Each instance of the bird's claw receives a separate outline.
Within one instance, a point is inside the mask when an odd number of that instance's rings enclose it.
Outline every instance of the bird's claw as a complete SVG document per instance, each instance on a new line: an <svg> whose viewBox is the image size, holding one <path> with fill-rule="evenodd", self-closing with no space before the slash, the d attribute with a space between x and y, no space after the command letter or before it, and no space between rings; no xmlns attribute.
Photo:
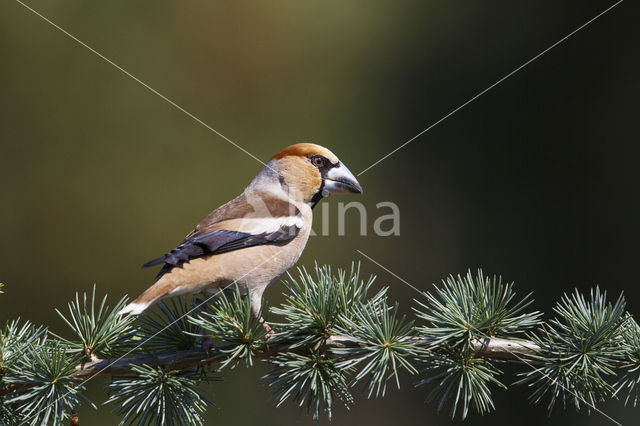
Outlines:
<svg viewBox="0 0 640 426"><path fill-rule="evenodd" d="M207 358L210 356L210 350L213 346L213 343L211 339L207 336L203 337L200 343L201 348L206 352Z"/></svg>
<svg viewBox="0 0 640 426"><path fill-rule="evenodd" d="M271 328L265 320L261 316L260 321L260 322L265 330L266 330L265 339L270 339L274 334L275 336L275 331Z"/></svg>

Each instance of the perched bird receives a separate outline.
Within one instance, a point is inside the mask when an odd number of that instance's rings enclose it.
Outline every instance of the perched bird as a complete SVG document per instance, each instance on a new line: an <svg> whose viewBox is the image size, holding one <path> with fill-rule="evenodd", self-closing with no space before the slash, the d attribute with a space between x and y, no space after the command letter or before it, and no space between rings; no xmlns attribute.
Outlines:
<svg viewBox="0 0 640 426"><path fill-rule="evenodd" d="M311 229L313 207L325 196L331 193L362 193L362 188L354 176L334 154L322 146L306 143L301 143L287 147L272 158L252 181L242 194L212 212L202 220L180 245L168 253L143 265L147 267L163 264L154 284L119 312L138 314L163 298L183 294L216 294L235 282L244 293L249 287L252 313L259 317L263 292L278 281L298 260L307 242Z"/></svg>

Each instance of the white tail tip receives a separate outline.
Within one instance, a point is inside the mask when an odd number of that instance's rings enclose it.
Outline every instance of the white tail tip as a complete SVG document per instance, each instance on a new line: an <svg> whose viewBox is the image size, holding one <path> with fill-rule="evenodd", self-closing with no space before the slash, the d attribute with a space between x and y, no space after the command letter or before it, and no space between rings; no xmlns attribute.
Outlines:
<svg viewBox="0 0 640 426"><path fill-rule="evenodd" d="M145 310L146 310L149 305L148 303L131 303L117 313L121 315L127 314L136 315L140 314Z"/></svg>

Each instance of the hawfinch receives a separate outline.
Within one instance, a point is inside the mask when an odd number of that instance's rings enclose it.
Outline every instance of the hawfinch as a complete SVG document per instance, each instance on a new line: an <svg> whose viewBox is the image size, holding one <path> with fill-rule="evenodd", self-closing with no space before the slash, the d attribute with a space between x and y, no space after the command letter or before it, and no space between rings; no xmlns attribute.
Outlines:
<svg viewBox="0 0 640 426"><path fill-rule="evenodd" d="M272 158L239 196L213 211L196 226L176 248L163 256L145 263L143 268L163 264L154 284L119 313L139 314L163 298L183 294L214 294L236 283L243 292L250 288L252 313L258 318L263 292L278 281L298 260L307 242L312 227L312 208L325 196L331 193L362 193L362 188L354 176L334 154L322 146L306 143L301 143L287 147Z"/></svg>

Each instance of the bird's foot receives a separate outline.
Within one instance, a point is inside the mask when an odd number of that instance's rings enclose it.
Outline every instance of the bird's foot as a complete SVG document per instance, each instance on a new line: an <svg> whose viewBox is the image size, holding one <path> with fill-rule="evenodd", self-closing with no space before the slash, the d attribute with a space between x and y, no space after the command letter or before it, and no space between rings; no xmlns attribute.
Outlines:
<svg viewBox="0 0 640 426"><path fill-rule="evenodd" d="M260 319L260 321L262 325L266 331L265 338L266 339L268 340L270 338L274 335L275 335L275 332L268 324L264 319L262 316Z"/></svg>
<svg viewBox="0 0 640 426"><path fill-rule="evenodd" d="M211 356L210 355L210 350L213 346L213 342L204 328L200 328L199 332L200 336L196 341L196 348L200 348L206 352L207 357Z"/></svg>
<svg viewBox="0 0 640 426"><path fill-rule="evenodd" d="M199 343L200 343L200 347L204 350L208 358L210 355L210 350L213 346L213 343L211 339L207 336L201 339Z"/></svg>

